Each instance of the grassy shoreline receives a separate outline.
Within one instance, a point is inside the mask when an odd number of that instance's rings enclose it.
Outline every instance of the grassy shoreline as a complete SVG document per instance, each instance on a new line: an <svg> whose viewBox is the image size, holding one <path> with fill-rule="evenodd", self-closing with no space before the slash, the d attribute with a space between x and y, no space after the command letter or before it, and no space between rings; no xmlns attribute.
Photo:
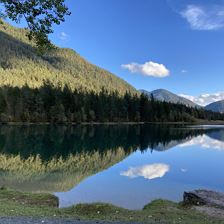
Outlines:
<svg viewBox="0 0 224 224"><path fill-rule="evenodd" d="M0 191L0 217L24 217L47 218L82 220L105 221L116 221L125 222L134 221L144 223L189 223L193 224L216 223L224 223L224 220L217 218L207 216L194 210L190 207L187 207L182 204L164 200L156 200L147 205L141 210L130 210L114 206L114 205L100 203L90 204L81 204L66 208L58 208L58 199L50 194L42 194L24 193L2 188Z"/></svg>

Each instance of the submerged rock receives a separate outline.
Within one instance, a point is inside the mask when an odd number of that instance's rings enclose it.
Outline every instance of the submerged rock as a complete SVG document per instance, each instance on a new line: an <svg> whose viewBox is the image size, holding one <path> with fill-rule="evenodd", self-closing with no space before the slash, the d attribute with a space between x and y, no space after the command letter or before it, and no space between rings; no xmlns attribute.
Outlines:
<svg viewBox="0 0 224 224"><path fill-rule="evenodd" d="M218 207L224 209L224 194L222 193L212 191L204 190L197 190L189 192L184 192L183 199L184 203L186 204L195 205L199 206L204 205L215 207Z"/></svg>

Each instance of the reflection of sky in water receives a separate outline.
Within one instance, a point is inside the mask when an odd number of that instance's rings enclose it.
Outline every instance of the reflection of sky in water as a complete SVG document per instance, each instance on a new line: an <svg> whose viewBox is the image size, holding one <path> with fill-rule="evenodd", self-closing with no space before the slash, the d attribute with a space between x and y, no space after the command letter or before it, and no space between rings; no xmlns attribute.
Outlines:
<svg viewBox="0 0 224 224"><path fill-rule="evenodd" d="M169 165L165 164L154 164L150 165L146 165L139 167L131 167L126 171L121 172L120 174L123 176L129 177L130 178L143 177L146 179L153 180L151 179L161 178L170 170Z"/></svg>
<svg viewBox="0 0 224 224"><path fill-rule="evenodd" d="M174 146L166 151L160 152L148 150L145 154L139 151L132 154L123 161L106 170L86 179L69 192L61 193L55 193L60 199L61 206L69 206L77 203L94 202L105 202L132 209L139 209L152 200L160 198L178 201L182 200L183 191L202 188L216 190L224 192L224 142L217 139L217 136L209 137L206 134L195 138L190 139L186 142L180 142L180 145Z"/></svg>

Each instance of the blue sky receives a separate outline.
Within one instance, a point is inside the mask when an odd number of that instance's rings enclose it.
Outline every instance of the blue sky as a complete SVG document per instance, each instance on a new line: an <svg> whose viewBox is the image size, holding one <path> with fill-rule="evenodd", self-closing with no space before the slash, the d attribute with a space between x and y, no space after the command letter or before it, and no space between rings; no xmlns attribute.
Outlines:
<svg viewBox="0 0 224 224"><path fill-rule="evenodd" d="M138 89L153 90L159 88L165 88L175 93L188 95L193 100L202 104L224 98L224 65L223 61L224 57L224 0L193 0L84 0L66 0L72 15L66 18L66 22L60 25L55 27L55 32L50 38L59 46L72 48L89 61L106 69L114 73L128 82Z"/></svg>

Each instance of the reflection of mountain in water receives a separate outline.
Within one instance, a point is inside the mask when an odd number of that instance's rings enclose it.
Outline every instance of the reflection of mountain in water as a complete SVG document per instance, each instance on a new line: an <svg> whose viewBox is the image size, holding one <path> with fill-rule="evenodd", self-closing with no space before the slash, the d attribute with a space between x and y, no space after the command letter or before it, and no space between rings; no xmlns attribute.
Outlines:
<svg viewBox="0 0 224 224"><path fill-rule="evenodd" d="M215 130L209 133L206 134L211 138L224 142L224 129L217 129L219 130Z"/></svg>
<svg viewBox="0 0 224 224"><path fill-rule="evenodd" d="M165 151L175 147L179 145L179 144L183 144L189 141L191 138L189 139L188 137L187 139L179 140L172 140L169 142L165 144L161 143L157 143L159 144L154 148L154 150L159 151Z"/></svg>
<svg viewBox="0 0 224 224"><path fill-rule="evenodd" d="M212 129L189 129L184 127L157 125L117 125L111 126L107 125L85 126L4 126L0 127L0 184L12 188L29 191L46 191L50 192L57 191L68 191L87 177L106 169L122 160L136 150L139 149L143 151L149 148L153 150L163 151L201 135L208 134L206 135L217 133Z"/></svg>
<svg viewBox="0 0 224 224"><path fill-rule="evenodd" d="M201 148L210 149L220 150L224 150L224 129L222 128L217 128L219 129L215 129L211 130L205 134L200 137L196 137L187 141L187 142L180 144L180 147L186 147L195 145L199 145Z"/></svg>

